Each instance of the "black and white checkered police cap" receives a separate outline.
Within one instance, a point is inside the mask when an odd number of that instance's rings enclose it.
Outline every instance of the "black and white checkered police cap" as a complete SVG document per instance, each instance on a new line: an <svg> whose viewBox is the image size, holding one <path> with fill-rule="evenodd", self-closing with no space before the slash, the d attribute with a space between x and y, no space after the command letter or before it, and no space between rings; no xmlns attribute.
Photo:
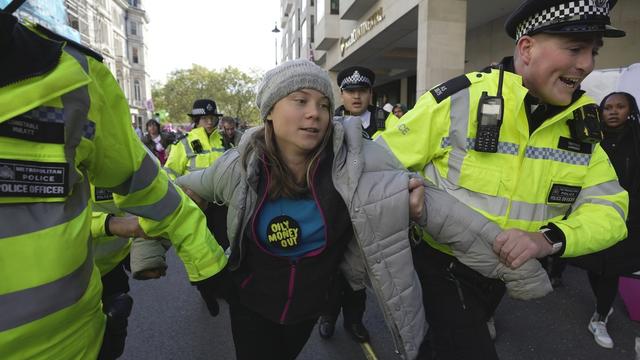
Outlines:
<svg viewBox="0 0 640 360"><path fill-rule="evenodd" d="M610 22L609 13L618 0L525 0L509 17L505 24L505 29L508 35L516 40L525 35L533 35L537 33L600 33L605 37L625 37L625 31L612 27Z"/></svg>
<svg viewBox="0 0 640 360"><path fill-rule="evenodd" d="M337 84L341 90L349 89L362 88L372 88L375 81L375 75L373 71L365 67L359 66L353 66L343 70L338 74L337 79Z"/></svg>

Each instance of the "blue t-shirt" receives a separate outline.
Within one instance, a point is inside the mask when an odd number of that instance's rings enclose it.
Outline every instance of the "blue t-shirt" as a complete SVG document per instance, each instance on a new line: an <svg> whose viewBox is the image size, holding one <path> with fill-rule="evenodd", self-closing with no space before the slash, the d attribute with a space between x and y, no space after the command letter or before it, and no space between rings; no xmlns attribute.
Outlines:
<svg viewBox="0 0 640 360"><path fill-rule="evenodd" d="M325 244L325 229L322 215L314 199L299 199L281 198L276 200L266 200L259 213L256 230L257 235L261 245L274 255L285 257L295 260L315 250L322 248Z"/></svg>

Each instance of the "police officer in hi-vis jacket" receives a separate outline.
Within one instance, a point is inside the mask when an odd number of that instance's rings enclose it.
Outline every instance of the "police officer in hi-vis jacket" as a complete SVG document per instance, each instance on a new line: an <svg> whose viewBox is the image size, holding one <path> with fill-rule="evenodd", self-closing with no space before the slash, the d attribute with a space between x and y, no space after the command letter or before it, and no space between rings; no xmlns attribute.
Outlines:
<svg viewBox="0 0 640 360"><path fill-rule="evenodd" d="M422 172L425 178L505 229L494 241L493 249L502 262L517 269L524 261L549 255L571 257L597 251L609 247L625 237L628 194L619 186L615 171L606 154L598 143L602 138L597 105L578 86L594 68L595 57L602 46L604 37L622 37L624 32L611 26L609 14L616 0L525 0L509 17L505 26L507 34L515 40L514 56L503 59L497 66L459 76L435 87L421 97L415 107L376 140L391 150L408 169ZM421 350L422 358L455 359L498 359L485 322L492 314L504 294L504 283L486 278L458 261L448 248L425 236L425 241L414 249L414 264L422 282L424 303L430 332Z"/></svg>

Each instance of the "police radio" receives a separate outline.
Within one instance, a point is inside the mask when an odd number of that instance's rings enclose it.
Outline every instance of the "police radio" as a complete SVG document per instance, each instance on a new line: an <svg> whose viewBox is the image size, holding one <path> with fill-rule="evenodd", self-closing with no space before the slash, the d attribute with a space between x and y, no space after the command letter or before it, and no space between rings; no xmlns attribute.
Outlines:
<svg viewBox="0 0 640 360"><path fill-rule="evenodd" d="M196 140L191 141L191 146L194 151L194 152L199 154L204 152L203 147L200 141L201 140L196 139Z"/></svg>
<svg viewBox="0 0 640 360"><path fill-rule="evenodd" d="M567 121L573 139L581 142L593 144L599 143L603 138L598 106L594 104L589 104L576 109L573 113L574 119Z"/></svg>
<svg viewBox="0 0 640 360"><path fill-rule="evenodd" d="M504 102L501 94L502 90L504 71L502 65L499 65L499 77L498 88L496 96L489 96L486 91L482 93L478 106L477 119L477 129L474 150L480 152L495 153L498 151L499 135L501 125L503 120Z"/></svg>

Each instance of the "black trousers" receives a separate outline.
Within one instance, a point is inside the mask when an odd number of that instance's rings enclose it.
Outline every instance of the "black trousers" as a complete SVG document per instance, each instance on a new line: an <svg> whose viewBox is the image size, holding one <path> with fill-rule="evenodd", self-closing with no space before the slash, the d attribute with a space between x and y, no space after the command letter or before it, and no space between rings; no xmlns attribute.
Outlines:
<svg viewBox="0 0 640 360"><path fill-rule="evenodd" d="M103 310L107 316L107 322L103 338L103 342L98 357L99 360L113 360L118 358L123 354L127 333L127 329L128 323L127 319L130 313L132 303L129 302L130 298L123 299L120 295L129 293L129 279L125 269L129 267L129 258L128 256L113 269L101 278L103 287L102 298L103 306Z"/></svg>
<svg viewBox="0 0 640 360"><path fill-rule="evenodd" d="M344 325L351 324L358 324L362 323L366 305L366 290L364 289L354 291L349 284L340 271L338 271L336 275L335 282L331 287L327 306L324 314L322 315L337 317L342 309L343 315Z"/></svg>
<svg viewBox="0 0 640 360"><path fill-rule="evenodd" d="M296 358L303 348L309 338L318 318L314 318L296 324L284 325L272 322L244 306L238 301L233 301L229 305L233 338L235 347L237 360L291 360Z"/></svg>
<svg viewBox="0 0 640 360"><path fill-rule="evenodd" d="M456 360L467 359L494 360L498 358L493 342L490 337L486 322L493 314L505 291L505 286L501 281L487 278L459 262L456 258L436 250L424 242L413 249L414 266L421 282L427 321L430 327L420 349L418 359Z"/></svg>
<svg viewBox="0 0 640 360"><path fill-rule="evenodd" d="M587 270L588 279L592 290L596 299L596 312L603 317L607 316L609 311L612 307L614 301L617 294L619 282L619 276L610 274L598 274Z"/></svg>

